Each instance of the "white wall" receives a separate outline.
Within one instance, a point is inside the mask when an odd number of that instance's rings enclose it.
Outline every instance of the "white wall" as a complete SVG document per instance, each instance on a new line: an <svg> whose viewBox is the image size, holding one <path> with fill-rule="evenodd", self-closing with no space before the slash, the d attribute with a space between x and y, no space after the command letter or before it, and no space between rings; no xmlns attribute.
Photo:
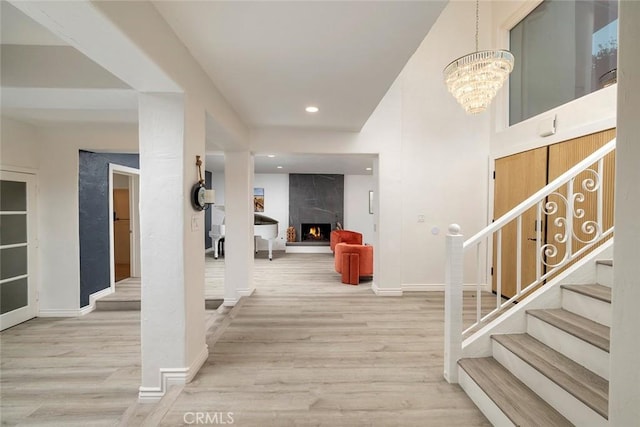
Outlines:
<svg viewBox="0 0 640 427"><path fill-rule="evenodd" d="M37 128L29 124L9 118L3 116L1 124L0 164L4 166L12 166L33 169L37 169L38 165L38 141L40 137Z"/></svg>
<svg viewBox="0 0 640 427"><path fill-rule="evenodd" d="M27 167L37 170L39 191L38 196L39 284L40 296L39 307L42 315L71 315L79 309L79 257L78 174L78 149L94 150L107 149L112 152L137 152L137 126L112 126L102 125L33 127L4 117L2 123L2 164Z"/></svg>
<svg viewBox="0 0 640 427"><path fill-rule="evenodd" d="M467 31L461 31L461 23L475 21L475 4L468 2L451 2L447 7L401 75L403 79L403 148L402 153L403 169L403 259L410 260L403 267L403 284L440 284L444 282L445 237L449 223L459 223L465 236L470 236L486 225L486 211L488 174L487 163L489 147L489 118L487 114L471 116L466 114L447 90L442 78L442 70L452 60L468 52L473 39ZM475 271L468 268L465 276L475 278Z"/></svg>
<svg viewBox="0 0 640 427"><path fill-rule="evenodd" d="M373 244L374 240L374 231L373 227L374 221L374 215L369 213L369 191L375 190L375 183L372 175L344 175L344 228L357 231L363 233L363 243Z"/></svg>

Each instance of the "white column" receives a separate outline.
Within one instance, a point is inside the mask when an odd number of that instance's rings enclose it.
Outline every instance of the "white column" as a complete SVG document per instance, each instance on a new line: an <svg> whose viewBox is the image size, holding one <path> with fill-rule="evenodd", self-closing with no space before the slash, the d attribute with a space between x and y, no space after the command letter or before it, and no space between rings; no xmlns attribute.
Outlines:
<svg viewBox="0 0 640 427"><path fill-rule="evenodd" d="M380 154L377 164L378 182L378 192L374 195L375 203L375 208L374 212L376 223L377 244L374 251L374 266L373 291L380 296L402 296L402 221L403 217L402 210L402 191L397 190L402 188L402 163L400 150L390 151Z"/></svg>
<svg viewBox="0 0 640 427"><path fill-rule="evenodd" d="M234 306L240 297L249 295L255 290L253 273L254 257L254 235L253 180L254 167L253 155L249 151L225 152L225 281L224 306Z"/></svg>
<svg viewBox="0 0 640 427"><path fill-rule="evenodd" d="M446 241L445 291L445 314L444 337L445 341L444 356L444 377L450 383L458 383L458 371L457 362L460 358L462 353L462 328L463 280L463 247L464 239L460 232L460 227L455 224L450 224Z"/></svg>
<svg viewBox="0 0 640 427"><path fill-rule="evenodd" d="M614 265L610 359L609 420L611 426L624 426L637 425L640 418L640 344L638 328L640 324L640 264L638 260L637 249L640 242L640 167L640 122L637 118L640 107L640 51L636 43L640 38L640 1L619 1L618 83L616 173Z"/></svg>
<svg viewBox="0 0 640 427"><path fill-rule="evenodd" d="M142 288L141 315L142 383L139 396L141 401L155 401L165 393L168 385L186 383L193 377L208 355L204 326L204 279L203 220L202 213L196 213L191 207L189 190L197 180L194 152L204 153L204 113L185 108L185 97L180 94L139 94L140 181L140 233Z"/></svg>

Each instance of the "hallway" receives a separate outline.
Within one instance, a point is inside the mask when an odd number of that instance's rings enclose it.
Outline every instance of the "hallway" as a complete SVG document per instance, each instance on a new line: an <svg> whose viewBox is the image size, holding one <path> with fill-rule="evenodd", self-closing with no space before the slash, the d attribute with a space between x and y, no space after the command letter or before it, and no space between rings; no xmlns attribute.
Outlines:
<svg viewBox="0 0 640 427"><path fill-rule="evenodd" d="M145 422L167 426L186 425L197 412L211 417L232 414L234 425L251 426L322 425L366 425L475 426L490 425L459 387L447 384L442 377L443 294L438 292L408 294L402 298L375 297L367 282L357 286L343 285L333 269L333 258L328 254L277 254L271 263L259 254L255 264L256 290L253 296L246 298L227 316L231 323L224 329L225 321L213 311L208 311L209 324L218 323L208 330L209 358L194 380L179 393L171 390L158 405L136 405L140 374L139 312L94 312L79 319L34 319L2 333L2 421L7 424L28 423L47 425L140 425ZM224 263L207 261L207 276L215 276Z"/></svg>

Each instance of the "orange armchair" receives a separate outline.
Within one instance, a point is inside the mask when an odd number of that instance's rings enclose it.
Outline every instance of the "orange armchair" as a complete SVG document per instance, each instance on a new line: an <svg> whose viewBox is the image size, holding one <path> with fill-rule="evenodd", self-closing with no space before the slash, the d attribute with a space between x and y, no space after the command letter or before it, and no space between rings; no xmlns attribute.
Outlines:
<svg viewBox="0 0 640 427"><path fill-rule="evenodd" d="M338 243L345 243L362 245L363 237L361 233L353 231L347 230L333 230L330 234L330 246L331 250L335 253L335 248Z"/></svg>
<svg viewBox="0 0 640 427"><path fill-rule="evenodd" d="M335 248L335 253L334 264L336 272L340 273L342 277L342 283L355 285L359 285L360 277L367 276L373 276L373 246L369 245L363 245L342 243L338 243Z"/></svg>

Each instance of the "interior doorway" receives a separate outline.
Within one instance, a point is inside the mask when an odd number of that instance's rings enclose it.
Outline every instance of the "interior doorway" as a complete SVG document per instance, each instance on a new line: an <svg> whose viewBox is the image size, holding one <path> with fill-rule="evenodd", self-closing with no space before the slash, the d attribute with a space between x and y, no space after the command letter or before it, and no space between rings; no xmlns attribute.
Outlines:
<svg viewBox="0 0 640 427"><path fill-rule="evenodd" d="M114 242L114 258L115 282L131 277L131 224L129 176L120 174L114 174L114 187L112 191L114 206L113 212L114 232L113 236Z"/></svg>
<svg viewBox="0 0 640 427"><path fill-rule="evenodd" d="M110 189L110 206L111 216L110 227L111 245L110 249L112 286L117 282L128 278L140 276L139 227L138 203L139 197L139 173L138 169L118 165L110 164L110 175L109 179Z"/></svg>

